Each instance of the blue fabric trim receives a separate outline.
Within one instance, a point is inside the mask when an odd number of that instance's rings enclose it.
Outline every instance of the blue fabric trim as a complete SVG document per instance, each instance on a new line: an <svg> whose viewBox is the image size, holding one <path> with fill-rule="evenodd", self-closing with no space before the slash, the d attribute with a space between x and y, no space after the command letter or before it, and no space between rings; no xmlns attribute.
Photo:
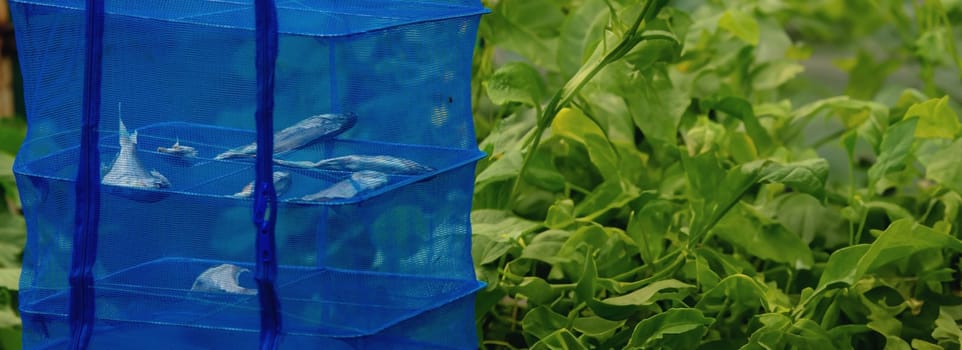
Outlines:
<svg viewBox="0 0 962 350"><path fill-rule="evenodd" d="M86 0L85 58L80 155L76 183L75 223L71 267L69 276L70 292L69 316L71 337L69 348L75 350L86 349L90 341L94 319L94 299L92 266L96 257L100 204L100 162L98 142L99 137L98 129L100 118L101 102L102 59L104 20L104 5L102 0Z"/></svg>
<svg viewBox="0 0 962 350"><path fill-rule="evenodd" d="M275 236L275 220L277 213L277 198L273 182L273 124L275 63L278 53L278 35L277 12L274 0L255 0L256 32L257 107L256 113L257 149L255 171L255 195L253 220L257 228L255 279L257 283L261 315L260 350L273 350L277 348L277 341L281 326L279 306L275 283L277 272L277 266Z"/></svg>

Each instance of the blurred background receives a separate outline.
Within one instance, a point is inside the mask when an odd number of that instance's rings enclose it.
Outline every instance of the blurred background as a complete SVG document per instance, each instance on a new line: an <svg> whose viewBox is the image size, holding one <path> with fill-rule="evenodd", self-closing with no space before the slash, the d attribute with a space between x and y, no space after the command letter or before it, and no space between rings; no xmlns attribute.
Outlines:
<svg viewBox="0 0 962 350"><path fill-rule="evenodd" d="M0 0L0 199L0 265L0 349L20 349L20 321L16 309L18 283L23 246L25 238L25 227L12 171L14 157L25 135L26 127L22 85L17 57L13 26L10 18L7 0Z"/></svg>

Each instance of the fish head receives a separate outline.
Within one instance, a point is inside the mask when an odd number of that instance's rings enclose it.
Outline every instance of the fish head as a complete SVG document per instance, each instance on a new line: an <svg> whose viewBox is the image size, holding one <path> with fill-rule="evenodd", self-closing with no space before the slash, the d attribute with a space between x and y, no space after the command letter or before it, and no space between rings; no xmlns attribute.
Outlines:
<svg viewBox="0 0 962 350"><path fill-rule="evenodd" d="M245 272L249 272L249 269L230 264L223 264L214 268L218 273L218 274L222 273L230 276L235 280L238 278L241 273Z"/></svg>
<svg viewBox="0 0 962 350"><path fill-rule="evenodd" d="M292 178L291 174L287 172L278 171L273 173L273 180L276 194L280 195L286 192L290 187L292 182Z"/></svg>
<svg viewBox="0 0 962 350"><path fill-rule="evenodd" d="M151 187L159 189L164 188L170 188L171 184L168 179L157 171L153 169L150 173L152 177L152 180L149 187Z"/></svg>
<svg viewBox="0 0 962 350"><path fill-rule="evenodd" d="M326 166L330 166L341 169L346 169L354 171L361 169L361 157L354 155L348 155L339 157L326 159L319 162Z"/></svg>
<svg viewBox="0 0 962 350"><path fill-rule="evenodd" d="M356 114L352 112L348 112L346 113L341 113L325 114L320 116L327 122L338 127L334 128L341 132L345 131L351 128L356 124L358 119Z"/></svg>

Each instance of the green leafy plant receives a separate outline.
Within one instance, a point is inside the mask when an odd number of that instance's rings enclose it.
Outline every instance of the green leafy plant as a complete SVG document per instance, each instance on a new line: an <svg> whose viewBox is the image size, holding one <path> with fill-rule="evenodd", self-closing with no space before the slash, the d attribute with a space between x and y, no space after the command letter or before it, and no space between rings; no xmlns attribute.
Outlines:
<svg viewBox="0 0 962 350"><path fill-rule="evenodd" d="M24 137L26 128L22 118L0 118L0 199L0 267L0 349L21 349L21 323L17 309L17 297L23 248L25 242L26 230L17 189L12 170L15 155Z"/></svg>
<svg viewBox="0 0 962 350"><path fill-rule="evenodd" d="M482 19L475 69L475 115L480 145L490 156L479 163L475 194L473 254L479 278L489 284L478 296L478 326L483 348L578 349L645 348L688 349L876 348L959 349L962 317L958 263L962 254L959 208L962 198L962 124L956 112L962 66L955 41L962 18L962 3L946 1L744 1L500 0L485 3L493 12ZM953 76L954 87L938 77Z"/></svg>

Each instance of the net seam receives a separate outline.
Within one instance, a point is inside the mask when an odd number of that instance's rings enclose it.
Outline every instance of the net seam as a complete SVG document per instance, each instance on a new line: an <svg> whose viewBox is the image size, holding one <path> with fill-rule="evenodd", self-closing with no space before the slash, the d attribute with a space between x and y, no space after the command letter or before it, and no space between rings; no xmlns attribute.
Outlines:
<svg viewBox="0 0 962 350"><path fill-rule="evenodd" d="M69 276L70 294L69 316L70 322L70 349L77 350L87 349L90 341L94 319L95 299L92 266L96 257L99 214L100 190L98 131L100 116L101 95L104 4L102 0L86 0L84 83L80 158L75 186L77 196L75 204L75 223L73 239L71 268Z"/></svg>

